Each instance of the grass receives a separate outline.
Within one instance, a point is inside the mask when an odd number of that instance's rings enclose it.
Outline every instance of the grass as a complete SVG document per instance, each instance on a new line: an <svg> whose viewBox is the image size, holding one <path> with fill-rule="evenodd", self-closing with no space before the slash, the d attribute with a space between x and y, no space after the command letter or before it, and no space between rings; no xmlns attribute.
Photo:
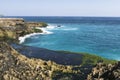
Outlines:
<svg viewBox="0 0 120 80"><path fill-rule="evenodd" d="M44 22L40 22L40 24L43 26L41 27L45 27L49 25L48 24Z"/></svg>
<svg viewBox="0 0 120 80"><path fill-rule="evenodd" d="M113 64L117 62L116 60L112 60L104 58L101 57L96 55L85 53L81 53L79 54L83 54L83 60L82 58L83 62L82 60L82 65L89 64L95 65L96 63L101 62L105 63L106 64L111 64L109 63Z"/></svg>

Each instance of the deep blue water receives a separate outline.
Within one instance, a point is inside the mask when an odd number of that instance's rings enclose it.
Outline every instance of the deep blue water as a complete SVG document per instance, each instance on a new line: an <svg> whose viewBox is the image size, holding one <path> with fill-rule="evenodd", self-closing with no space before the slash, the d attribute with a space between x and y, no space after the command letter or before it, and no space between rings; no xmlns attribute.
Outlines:
<svg viewBox="0 0 120 80"><path fill-rule="evenodd" d="M101 17L102 18L98 17L22 17L27 21L35 21L40 22L38 21L46 22L50 24L55 26L57 25L61 25L61 27L57 27L48 31L54 32L52 33L54 34L49 34L33 36L27 39L26 40L23 44L37 47L41 47L53 50L65 50L77 52L86 52L91 54L95 54L103 57L111 59L120 60L120 18L115 18L111 17L107 18Z"/></svg>

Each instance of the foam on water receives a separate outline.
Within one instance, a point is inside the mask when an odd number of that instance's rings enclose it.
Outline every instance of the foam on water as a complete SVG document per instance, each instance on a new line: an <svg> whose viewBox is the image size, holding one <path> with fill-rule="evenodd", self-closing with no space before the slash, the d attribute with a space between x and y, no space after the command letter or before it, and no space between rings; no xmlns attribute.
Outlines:
<svg viewBox="0 0 120 80"><path fill-rule="evenodd" d="M51 30L55 29L56 27L57 29L57 26L49 24L46 28L46 29Z"/></svg>
<svg viewBox="0 0 120 80"><path fill-rule="evenodd" d="M19 41L21 41L19 43L21 44L25 42L26 39L34 36L39 35L49 34L53 34L53 32L49 31L47 31L55 28L55 26L49 26L45 28L36 27L36 29L39 29L43 31L42 33L33 33L23 36L19 37Z"/></svg>
<svg viewBox="0 0 120 80"><path fill-rule="evenodd" d="M54 33L50 31L55 30L67 30L65 31L74 30L78 30L78 28L68 28L64 26L59 27L58 28L56 24L56 26L54 25L50 25L50 24L45 28L36 27L36 29L39 29L43 31L42 33L33 33L23 36L19 37L19 41L21 41L19 43L21 44L25 42L26 39L37 35L43 35L48 34L52 34Z"/></svg>
<svg viewBox="0 0 120 80"><path fill-rule="evenodd" d="M20 45L21 43L25 42L26 39L33 36L43 34L41 33L33 33L20 37L19 38L20 43L19 41Z"/></svg>
<svg viewBox="0 0 120 80"><path fill-rule="evenodd" d="M36 29L39 29L43 31L42 34L52 34L54 33L49 31L45 28L41 28L37 27Z"/></svg>

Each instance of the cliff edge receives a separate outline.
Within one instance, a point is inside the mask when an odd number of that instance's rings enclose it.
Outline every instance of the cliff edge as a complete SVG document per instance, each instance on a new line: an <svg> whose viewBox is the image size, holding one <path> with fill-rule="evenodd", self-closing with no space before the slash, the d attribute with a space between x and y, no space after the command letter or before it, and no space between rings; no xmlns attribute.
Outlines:
<svg viewBox="0 0 120 80"><path fill-rule="evenodd" d="M46 23L42 22L26 22L24 19L20 18L0 18L0 40L9 41L9 40L12 41L17 41L20 36L23 36L27 34L34 33L41 33L42 31L43 30L37 29L35 28L38 27L45 27L48 25Z"/></svg>

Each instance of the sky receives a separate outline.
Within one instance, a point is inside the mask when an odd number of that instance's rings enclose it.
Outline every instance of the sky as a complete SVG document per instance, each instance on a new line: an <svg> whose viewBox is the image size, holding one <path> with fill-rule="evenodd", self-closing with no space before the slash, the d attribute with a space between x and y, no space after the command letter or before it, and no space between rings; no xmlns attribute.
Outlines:
<svg viewBox="0 0 120 80"><path fill-rule="evenodd" d="M108 16L113 17L120 17L120 0L0 0L0 14L2 14L6 16L95 16L110 17Z"/></svg>

